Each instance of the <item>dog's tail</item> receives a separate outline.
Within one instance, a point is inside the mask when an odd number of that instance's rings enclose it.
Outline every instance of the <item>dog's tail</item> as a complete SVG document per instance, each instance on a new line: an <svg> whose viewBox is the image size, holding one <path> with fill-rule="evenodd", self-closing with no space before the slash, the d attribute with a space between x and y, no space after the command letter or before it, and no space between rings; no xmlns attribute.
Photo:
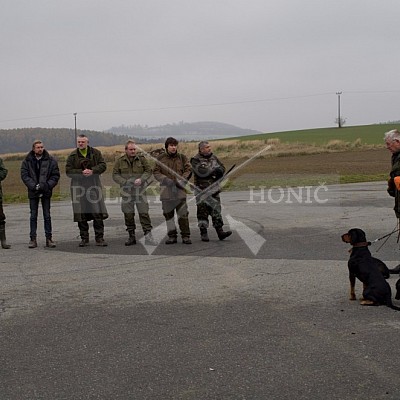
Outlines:
<svg viewBox="0 0 400 400"><path fill-rule="evenodd" d="M394 310L400 311L400 307L394 305L392 301L391 296L389 295L386 302L387 306Z"/></svg>

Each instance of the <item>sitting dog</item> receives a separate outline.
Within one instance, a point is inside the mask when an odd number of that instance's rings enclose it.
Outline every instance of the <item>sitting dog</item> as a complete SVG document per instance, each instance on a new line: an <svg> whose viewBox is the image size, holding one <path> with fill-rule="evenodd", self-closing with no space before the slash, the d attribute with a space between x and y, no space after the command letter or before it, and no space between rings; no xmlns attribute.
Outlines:
<svg viewBox="0 0 400 400"><path fill-rule="evenodd" d="M359 304L366 305L386 305L391 308L400 311L400 307L393 305L391 295L391 287L386 281L382 273L379 268L379 264L373 258L368 248L370 244L366 239L365 231L357 228L353 228L341 236L343 241L352 245L351 253L348 263L350 286L350 300L355 300L355 282L357 277L362 282L364 287L363 294L363 299Z"/></svg>

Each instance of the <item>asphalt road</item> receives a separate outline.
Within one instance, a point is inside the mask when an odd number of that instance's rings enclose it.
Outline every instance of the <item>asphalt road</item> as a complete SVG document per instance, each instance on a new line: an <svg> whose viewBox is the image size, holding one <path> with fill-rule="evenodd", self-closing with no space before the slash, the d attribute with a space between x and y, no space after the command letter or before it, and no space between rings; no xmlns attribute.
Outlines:
<svg viewBox="0 0 400 400"><path fill-rule="evenodd" d="M6 206L8 242L13 246L10 250L0 250L0 400L42 399L354 399L400 399L400 363L398 347L400 328L400 313L385 307L364 307L348 300L347 246L339 236L353 226L366 230L369 240L375 240L395 229L392 199L386 194L385 183L371 183L284 190L223 193L224 217L235 233L228 239L220 242L212 231L209 244L201 242L196 224L194 203L189 203L193 245L164 245L165 228L160 205L151 197L151 216L159 246L124 246L126 235L118 202L108 202L110 217L105 223L108 248L95 247L79 248L78 232L69 203L54 203L52 209L55 249L44 249L43 219L39 220L39 248L28 250L29 214L28 205ZM386 240L380 240L371 246L372 253L392 267L399 263L399 247L395 233ZM397 277L393 276L388 281L394 287ZM360 295L362 288L359 282L355 291Z"/></svg>

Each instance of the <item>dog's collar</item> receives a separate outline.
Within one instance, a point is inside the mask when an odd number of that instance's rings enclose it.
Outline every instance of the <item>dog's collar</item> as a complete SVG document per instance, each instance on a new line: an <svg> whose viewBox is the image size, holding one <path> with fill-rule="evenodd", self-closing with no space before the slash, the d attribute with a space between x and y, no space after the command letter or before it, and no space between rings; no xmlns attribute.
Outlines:
<svg viewBox="0 0 400 400"><path fill-rule="evenodd" d="M352 244L353 249L355 247L367 247L372 244L370 243L372 242L357 242L359 243Z"/></svg>

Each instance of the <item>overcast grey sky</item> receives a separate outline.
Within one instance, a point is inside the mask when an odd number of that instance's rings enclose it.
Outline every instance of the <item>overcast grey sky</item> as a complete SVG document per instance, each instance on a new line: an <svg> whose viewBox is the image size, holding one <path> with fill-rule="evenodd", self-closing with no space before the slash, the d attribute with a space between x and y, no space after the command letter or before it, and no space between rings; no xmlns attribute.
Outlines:
<svg viewBox="0 0 400 400"><path fill-rule="evenodd" d="M137 124L153 126L176 122L217 121L267 132L334 126L337 115L337 91L342 91L341 110L349 126L400 119L400 94L399 73L400 65L400 0L3 0L0 18L0 42L1 62L0 129L24 127L74 127L73 113L77 112L78 129L106 130L112 126Z"/></svg>

